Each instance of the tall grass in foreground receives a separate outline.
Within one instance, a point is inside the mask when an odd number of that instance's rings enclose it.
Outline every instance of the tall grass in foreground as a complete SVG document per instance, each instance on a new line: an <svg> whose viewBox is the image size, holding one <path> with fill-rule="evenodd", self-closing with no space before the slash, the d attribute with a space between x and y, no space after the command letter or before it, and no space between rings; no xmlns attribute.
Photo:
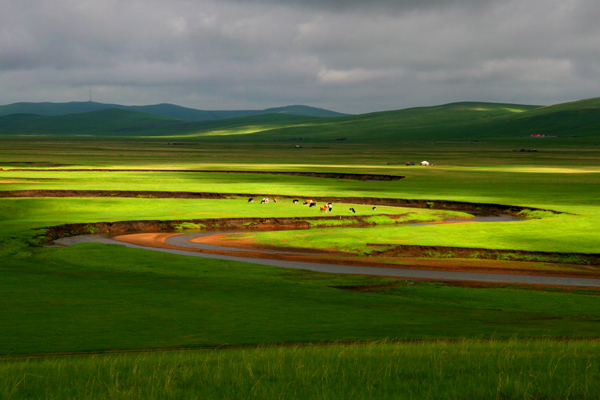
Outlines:
<svg viewBox="0 0 600 400"><path fill-rule="evenodd" d="M129 354L4 361L0 364L0 399L104 399L196 399L466 399L575 399L600 398L600 343L587 341L563 342L539 341L490 341L483 342L450 342L316 346L308 347L284 347Z"/></svg>

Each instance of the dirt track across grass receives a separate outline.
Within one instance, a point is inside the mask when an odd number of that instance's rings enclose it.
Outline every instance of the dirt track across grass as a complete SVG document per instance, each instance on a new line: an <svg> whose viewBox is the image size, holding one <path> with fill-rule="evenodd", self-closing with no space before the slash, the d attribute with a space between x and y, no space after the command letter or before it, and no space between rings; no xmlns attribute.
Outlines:
<svg viewBox="0 0 600 400"><path fill-rule="evenodd" d="M142 169L73 169L57 168L49 170L42 170L45 172L51 172L55 171L60 172L149 172L158 173L162 172L173 173L224 173L247 174L257 174L280 175L301 176L336 179L358 180L367 181L396 181L405 178L405 176L396 175L374 174L342 173L299 172L285 171L254 171L240 170L236 171L226 170L164 170ZM8 171L40 171L39 169L23 168L20 169L12 168Z"/></svg>

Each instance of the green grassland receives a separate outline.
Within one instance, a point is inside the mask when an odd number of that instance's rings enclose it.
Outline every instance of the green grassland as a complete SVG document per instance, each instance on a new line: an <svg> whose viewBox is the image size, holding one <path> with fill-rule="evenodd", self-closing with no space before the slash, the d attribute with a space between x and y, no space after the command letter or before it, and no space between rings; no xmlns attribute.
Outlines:
<svg viewBox="0 0 600 400"><path fill-rule="evenodd" d="M96 198L15 198L0 200L0 225L4 237L9 234L29 237L35 229L69 223L100 222L122 221L125 215L128 221L143 220L179 220L258 217L263 218L274 218L291 217L302 218L324 216L317 210L299 205L292 205L290 198L266 205L261 205L256 202L252 204L247 203L246 198L234 198L226 200L191 199L154 199L149 196L140 196L140 198L120 198L116 197ZM433 222L451 219L470 218L471 215L459 212L399 207L379 207L379 210L374 212L369 209L369 215L379 215L383 214L397 216L396 220L384 219L379 223L390 223L411 221L420 222ZM336 206L345 208L354 204L336 204ZM364 210L356 215L366 215L367 209L363 206ZM329 216L336 216L333 211Z"/></svg>
<svg viewBox="0 0 600 400"><path fill-rule="evenodd" d="M509 286L490 289L471 289L432 283L417 283L389 278L351 277L282 269L237 262L193 258L114 245L83 244L60 248L32 249L2 254L11 261L3 265L0 295L1 304L11 304L2 311L0 354L157 348L217 347L224 344L258 344L396 339L525 338L595 338L600 328L600 299L593 290L576 293L526 290ZM358 292L342 289L356 287L378 286L382 288Z"/></svg>
<svg viewBox="0 0 600 400"><path fill-rule="evenodd" d="M60 248L41 247L43 228L64 223L154 219L167 220L238 217L317 216L320 212L291 204L291 197L358 197L424 199L434 203L447 200L551 209L564 214L539 213L527 221L416 226L384 226L362 229L339 227L298 232L257 233L253 237L265 243L312 247L333 247L363 253L366 243L477 247L497 249L600 253L600 172L598 99L548 107L469 103L325 119L280 115L247 117L220 121L186 123L118 110L58 117L12 116L0 117L0 190L115 190L240 193L228 200L129 198L0 198L0 304L0 355L115 350L188 348L287 343L431 339L499 339L499 344L434 343L418 349L402 344L334 348L235 350L185 356L176 353L1 363L2 398L43 398L53 388L64 397L125 398L132 394L115 381L117 376L139 379L132 390L147 398L187 398L184 389L200 392L190 376L200 365L212 365L217 357L229 357L231 365L252 365L236 376L229 367L210 377L205 398L218 398L217 391L229 385L234 393L248 392L247 398L353 397L389 398L401 391L408 398L586 398L599 391L589 374L597 374L596 342L505 342L511 338L597 338L600 331L599 298L596 291L504 286L484 289L374 277L333 275L281 269L246 263L203 259L102 244L83 244ZM403 175L405 180L376 182L296 176L180 171L187 170L337 172ZM373 365L388 365L388 376L369 366L362 375L366 384L354 375L341 375L347 380L333 381L329 371L359 371L364 359L374 360ZM405 214L404 209L355 205L358 214L382 223L381 214ZM270 205L248 204L243 194L287 196L285 201ZM71 381L69 371L78 367L97 377L101 387ZM174 370L171 381L160 382L161 390L143 383L163 368ZM283 357L281 382L266 373L250 373ZM440 218L439 209L418 209L413 218ZM334 202L334 215L348 215L349 202ZM60 169L142 169L151 171L56 171ZM358 364L336 363L347 351ZM405 166L407 161L436 163L435 167ZM530 133L556 134L556 138L530 138ZM310 376L298 376L297 364L305 365ZM63 377L53 386L39 376ZM138 377L126 372L133 368L147 369ZM327 385L315 386L313 379L320 376ZM173 141L188 141L195 144L168 145ZM540 150L536 152L513 152L520 148ZM558 372L572 367L574 376ZM422 387L421 380L439 382Z"/></svg>
<svg viewBox="0 0 600 400"><path fill-rule="evenodd" d="M435 245L558 252L600 253L600 233L595 227L600 225L600 174L589 167L527 166L510 164L506 166L441 166L429 168L413 167L395 168L393 172L402 172L407 178L399 181L370 182L278 175L165 172L118 172L6 171L1 174L14 182L1 185L4 190L36 189L147 190L236 193L251 193L259 196L276 195L304 198L315 196L406 198L433 200L452 200L477 203L492 203L548 209L568 213L559 215L545 214L543 218L514 223L425 226L394 228L379 228L367 231L338 230L329 233L322 239L320 233L292 232L262 233L258 238L274 240L278 237L300 246L335 247L364 252L364 243ZM22 204L21 209L62 210L58 215L64 218L88 207L89 213L75 221L71 217L68 222L92 222L125 219L182 219L266 216L317 216L319 212L292 205L289 199L263 207L257 204L246 204L244 197L231 204L193 200L141 199L137 201L121 199L91 199L80 202L85 206L78 206L75 199L46 200L43 206L30 207L25 200L4 200L10 214L10 204ZM373 214L369 205L356 205L355 209L362 215L403 213L391 207L380 207ZM349 215L348 204L334 204L334 215ZM273 165L274 170L293 169L288 165ZM375 169L354 167L347 171L371 171ZM313 167L302 170L323 171ZM356 241L356 237L364 237L364 241ZM135 210L135 203L142 211Z"/></svg>
<svg viewBox="0 0 600 400"><path fill-rule="evenodd" d="M91 135L95 137L108 139L133 137L157 140L205 141L220 142L259 141L285 141L303 139L317 141L334 141L343 137L354 142L366 143L371 142L410 141L424 142L439 141L459 141L506 143L517 143L534 133L555 136L546 140L557 146L570 146L597 143L598 119L600 111L597 98L547 107L507 104L466 102L437 106L332 118L320 118L280 113L259 115L202 122L190 122L167 117L127 110L110 109L77 114L47 117L17 114L0 117L0 135L28 135L68 137L75 135Z"/></svg>
<svg viewBox="0 0 600 400"><path fill-rule="evenodd" d="M60 393L64 398L157 399L230 399L234 398L257 399L400 399L579 399L596 398L600 390L598 342L496 341L491 343L462 341L455 343L444 342L399 344L387 343L302 347L107 355L92 357L76 357L66 360L17 360L0 365L0 397L9 400L25 398L32 399L54 398Z"/></svg>

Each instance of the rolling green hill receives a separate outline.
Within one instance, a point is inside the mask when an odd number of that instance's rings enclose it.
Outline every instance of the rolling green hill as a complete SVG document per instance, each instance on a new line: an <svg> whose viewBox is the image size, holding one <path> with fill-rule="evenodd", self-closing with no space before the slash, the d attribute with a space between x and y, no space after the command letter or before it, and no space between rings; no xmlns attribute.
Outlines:
<svg viewBox="0 0 600 400"><path fill-rule="evenodd" d="M510 120L540 107L535 106L493 103L463 102L431 107L423 107L327 119L313 119L302 121L296 120L291 123L281 122L277 123L261 124L259 119L247 120L237 119L238 128L234 130L224 125L188 125L186 131L178 131L179 138L188 139L202 137L206 139L219 137L223 141L224 132L230 132L230 137L240 141L239 133L244 133L244 140L291 140L295 138L314 140L335 140L343 138L355 141L442 140L453 140L465 136L474 138L479 135L478 130L472 131L472 125L490 123L492 126L505 119ZM175 133L162 128L152 129L152 135L169 135ZM230 119L217 122L231 124ZM238 127L245 122L244 128Z"/></svg>
<svg viewBox="0 0 600 400"><path fill-rule="evenodd" d="M224 137L247 133L256 130L261 131L273 128L283 128L307 121L321 120L318 118L281 113L277 114L268 114L211 121L193 122L134 111L117 109L108 109L91 112L56 116L43 116L32 114L16 114L0 117L0 135L53 135L60 136L64 135L73 136L73 135L103 137L124 137L157 136L171 138L190 135L196 139L200 136L217 137Z"/></svg>
<svg viewBox="0 0 600 400"><path fill-rule="evenodd" d="M71 135L105 135L120 132L128 132L152 127L176 124L183 121L172 118L132 111L113 109L102 110L90 112L48 117L30 114L17 114L0 117L0 131L12 134Z"/></svg>
<svg viewBox="0 0 600 400"><path fill-rule="evenodd" d="M381 112L333 119L312 121L308 123L277 127L272 126L248 133L247 139L278 139L283 140L301 136L305 139L332 140L343 137L353 141L386 142L411 141L452 141L486 141L512 143L532 142L531 134L537 134L557 137L541 139L548 143L564 145L574 141L588 143L597 142L600 138L598 134L600 126L600 99L590 99L577 102L544 107L507 104L485 103L456 103L433 107L425 107L394 111Z"/></svg>
<svg viewBox="0 0 600 400"><path fill-rule="evenodd" d="M532 134L546 135L542 143L565 145L574 142L587 144L594 143L600 139L600 99L596 98L546 107L497 103L463 102L430 107L423 107L332 118L320 118L289 113L282 109L273 109L274 113L196 122L127 110L113 109L51 117L18 114L0 117L0 134L11 134L82 135L132 137L151 139L191 141L286 141L290 140L335 141L343 138L355 142L464 142L502 142L508 144L523 145L531 143L535 147ZM304 107L298 106L294 111L300 113Z"/></svg>
<svg viewBox="0 0 600 400"><path fill-rule="evenodd" d="M21 102L0 106L0 117L15 114L34 114L46 116L55 116L89 112L110 109L117 109L142 112L189 121L206 121L266 114L281 113L304 116L321 117L338 117L348 115L319 108L297 105L273 108L262 110L235 110L209 111L194 109L166 103L153 105L137 106L128 106L116 104L107 104L92 102L51 103L49 102L39 103Z"/></svg>

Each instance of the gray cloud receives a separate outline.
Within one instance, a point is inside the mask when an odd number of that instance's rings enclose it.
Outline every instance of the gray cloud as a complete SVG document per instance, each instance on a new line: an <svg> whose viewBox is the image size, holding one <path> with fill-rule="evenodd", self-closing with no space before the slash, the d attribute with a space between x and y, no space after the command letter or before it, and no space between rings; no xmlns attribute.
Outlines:
<svg viewBox="0 0 600 400"><path fill-rule="evenodd" d="M169 102L204 109L262 108L290 104L305 104L348 112L364 112L469 100L546 104L598 96L600 67L596 49L600 48L600 6L592 0L513 0L478 2L476 7L468 0L442 1L278 1L272 0L230 1L88 0L57 0L51 3L39 0L0 3L0 105L18 101L62 101L85 100L91 88L96 101L135 104Z"/></svg>

